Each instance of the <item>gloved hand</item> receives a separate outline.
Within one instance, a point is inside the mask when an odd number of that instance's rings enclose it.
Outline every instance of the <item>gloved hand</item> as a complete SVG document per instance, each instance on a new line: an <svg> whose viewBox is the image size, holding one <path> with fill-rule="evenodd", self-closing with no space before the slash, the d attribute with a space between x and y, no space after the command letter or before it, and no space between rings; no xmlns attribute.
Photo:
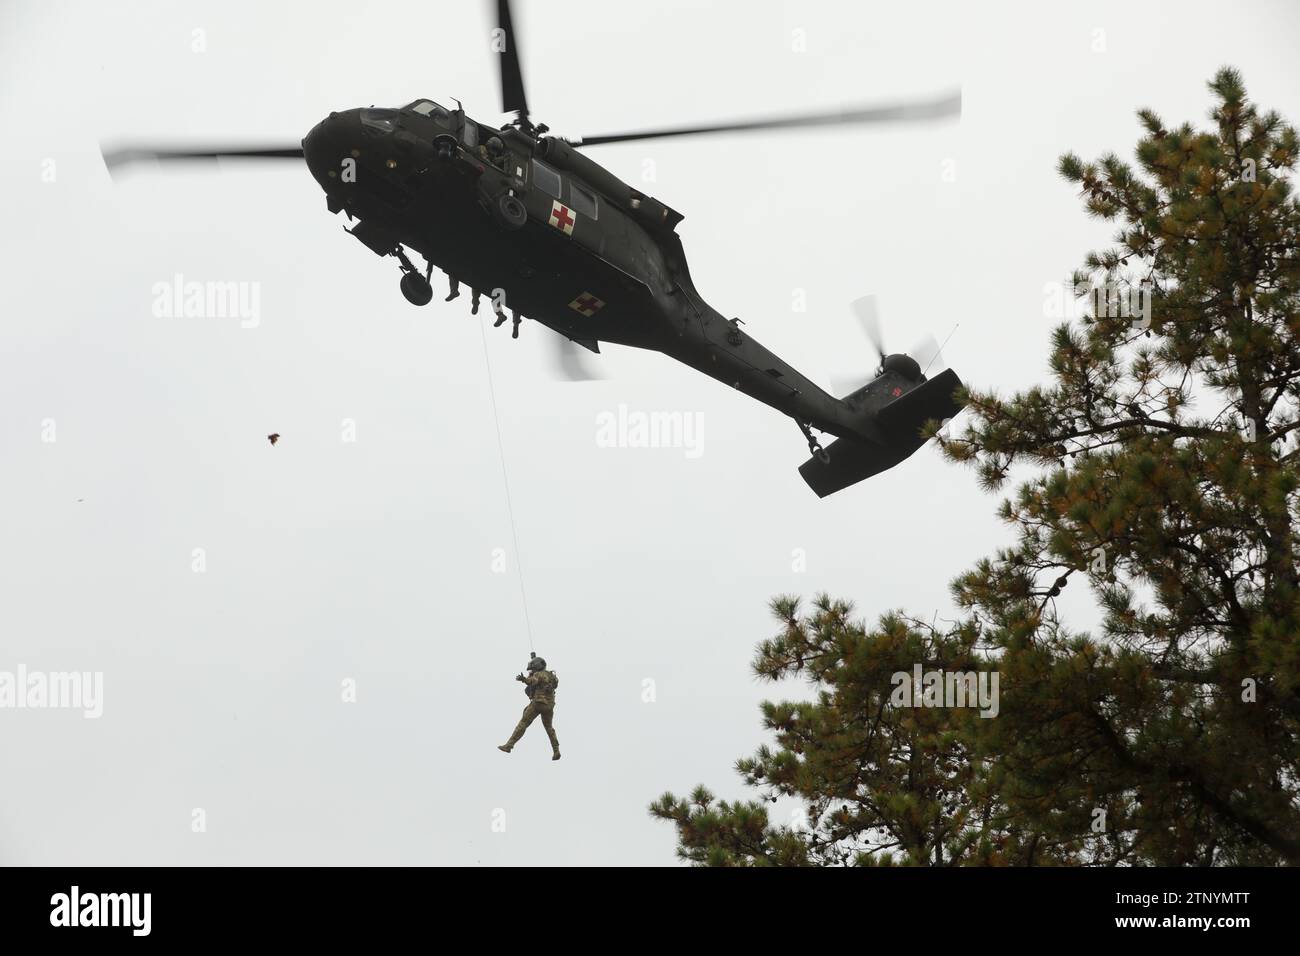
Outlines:
<svg viewBox="0 0 1300 956"><path fill-rule="evenodd" d="M518 681L526 683L527 679L522 673L519 674L514 678Z"/></svg>

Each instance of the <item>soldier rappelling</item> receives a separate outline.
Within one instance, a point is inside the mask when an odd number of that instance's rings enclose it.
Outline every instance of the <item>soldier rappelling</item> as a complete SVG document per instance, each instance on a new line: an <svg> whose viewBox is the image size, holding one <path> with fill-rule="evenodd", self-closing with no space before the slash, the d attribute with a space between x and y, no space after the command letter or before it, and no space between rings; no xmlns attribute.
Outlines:
<svg viewBox="0 0 1300 956"><path fill-rule="evenodd" d="M534 655L527 664L528 675L518 674L516 680L523 682L529 701L509 740L497 748L508 754L535 718L540 716L553 750L552 761L561 758L557 737L552 724L558 678L554 672L547 670L545 660Z"/></svg>

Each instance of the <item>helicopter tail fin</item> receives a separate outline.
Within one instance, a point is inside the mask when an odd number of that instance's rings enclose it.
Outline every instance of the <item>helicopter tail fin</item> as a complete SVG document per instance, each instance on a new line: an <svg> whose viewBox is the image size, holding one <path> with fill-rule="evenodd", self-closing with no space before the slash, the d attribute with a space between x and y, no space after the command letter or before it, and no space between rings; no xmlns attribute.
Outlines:
<svg viewBox="0 0 1300 956"><path fill-rule="evenodd" d="M805 481L819 497L825 497L890 468L911 456L924 442L921 429L930 420L943 421L956 415L964 406L954 395L963 386L957 375L949 369L905 393L875 413L875 421L888 438L884 443L851 437L838 438L826 448L826 461L813 456L798 469Z"/></svg>

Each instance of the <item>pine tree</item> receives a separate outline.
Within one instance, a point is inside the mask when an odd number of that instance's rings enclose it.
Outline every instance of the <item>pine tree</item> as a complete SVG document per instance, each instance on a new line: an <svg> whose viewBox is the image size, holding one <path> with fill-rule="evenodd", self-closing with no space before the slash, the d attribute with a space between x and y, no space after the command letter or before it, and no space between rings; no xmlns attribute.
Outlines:
<svg viewBox="0 0 1300 956"><path fill-rule="evenodd" d="M795 796L807 807L808 827L773 825L763 802L719 803L701 787L687 800L664 794L650 812L676 824L681 858L706 865L823 865L840 863L1269 865L1300 862L1300 586L1293 515L1300 478L1300 208L1290 192L1298 145L1295 129L1249 102L1238 72L1224 68L1211 81L1210 129L1170 128L1145 109L1135 168L1111 154L1091 163L1065 154L1058 171L1079 188L1087 213L1118 225L1113 247L1088 255L1072 281L1092 301L1088 314L1053 330L1050 384L1009 396L972 390L964 434L938 439L950 459L971 464L989 489L1024 478L999 511L1018 539L953 582L962 619L939 630L894 613L871 630L849 619L850 606L820 596L808 616L791 597L773 602L783 633L760 646L754 670L764 678L804 676L818 688L815 702L763 705L764 726L776 733L778 747L737 763L738 771L767 798ZM929 669L997 669L1002 694L996 719L980 719L972 710L889 707L890 675L918 663ZM1075 581L1096 597L1097 619L1087 630L1066 625L1053 600Z"/></svg>

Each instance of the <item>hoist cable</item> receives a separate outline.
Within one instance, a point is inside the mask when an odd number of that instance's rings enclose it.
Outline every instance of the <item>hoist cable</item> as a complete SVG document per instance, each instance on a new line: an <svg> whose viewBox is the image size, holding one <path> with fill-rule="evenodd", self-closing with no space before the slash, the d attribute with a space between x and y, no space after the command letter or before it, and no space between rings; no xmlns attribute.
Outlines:
<svg viewBox="0 0 1300 956"><path fill-rule="evenodd" d="M530 652L530 656L534 656L533 642L522 563L510 490L506 460L495 394L491 365L484 324L479 323L483 347L490 401L496 433L499 454L515 559L527 639Z"/></svg>

